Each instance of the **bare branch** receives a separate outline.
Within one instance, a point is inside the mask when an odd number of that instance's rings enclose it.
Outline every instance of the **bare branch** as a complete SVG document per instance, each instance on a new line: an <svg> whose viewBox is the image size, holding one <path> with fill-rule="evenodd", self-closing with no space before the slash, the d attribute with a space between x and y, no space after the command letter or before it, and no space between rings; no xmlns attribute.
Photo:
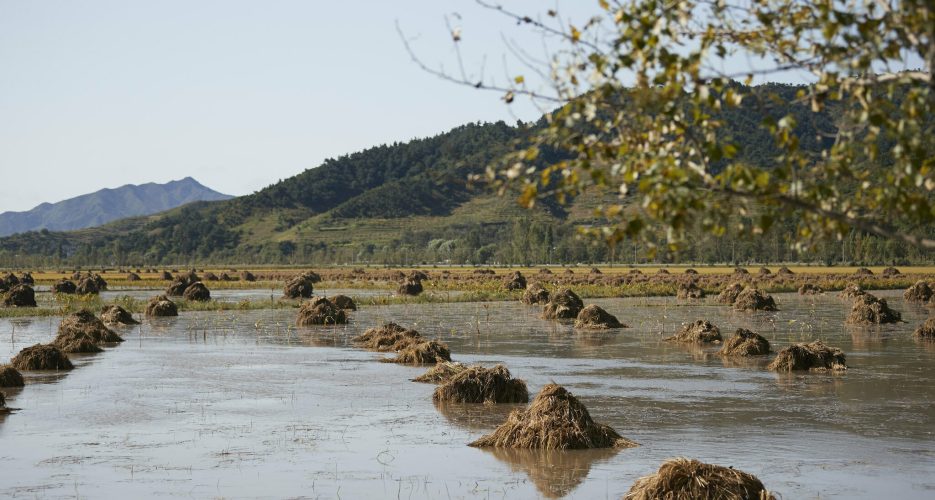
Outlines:
<svg viewBox="0 0 935 500"><path fill-rule="evenodd" d="M454 77L444 71L434 69L425 64L415 53L412 49L397 20L396 25L397 32L404 46L412 61L424 71L437 77L455 84L473 87L477 89L501 92L512 92L515 94L528 96L533 99L543 100L555 103L564 103L566 101L558 97L550 96L527 90L510 87L506 87L485 83L481 80L475 81L469 81L463 78Z"/></svg>

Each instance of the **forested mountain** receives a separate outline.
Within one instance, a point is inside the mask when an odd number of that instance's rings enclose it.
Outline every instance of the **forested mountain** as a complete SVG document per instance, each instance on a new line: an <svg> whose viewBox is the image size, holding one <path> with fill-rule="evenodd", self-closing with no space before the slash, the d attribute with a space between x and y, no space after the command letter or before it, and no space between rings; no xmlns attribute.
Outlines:
<svg viewBox="0 0 935 500"><path fill-rule="evenodd" d="M45 229L50 230L71 230L99 226L108 222L129 217L158 213L196 201L213 201L230 199L230 196L211 190L190 177L162 184L150 183L139 185L126 185L111 189L102 189L96 192L79 196L55 203L43 203L28 211L0 213L0 236Z"/></svg>
<svg viewBox="0 0 935 500"><path fill-rule="evenodd" d="M616 199L616 193L591 192L562 207L545 199L533 210L520 209L511 196L502 197L468 184L468 174L479 173L519 146L540 123L511 125L499 123L465 125L433 137L383 145L330 160L248 196L212 203L194 203L156 215L123 220L93 229L68 232L32 232L0 239L0 266L61 263L121 265L221 263L382 263L403 264L446 261L455 263L624 261L645 261L645 251L632 243L613 249L575 239L576 227L596 222L593 210L606 200ZM846 241L803 255L792 254L789 243L795 220L779 222L779 229L754 241L701 236L678 256L662 255L657 258L701 262L807 260L870 262L893 262L931 258L903 245L855 233ZM791 113L796 116L801 149L818 153L836 130L836 112L832 106L817 115L793 101L800 87L772 84L756 87L740 109L723 111L728 134L740 148L734 160L769 166L778 153L762 124ZM556 152L544 152L540 160L545 163L560 159Z"/></svg>

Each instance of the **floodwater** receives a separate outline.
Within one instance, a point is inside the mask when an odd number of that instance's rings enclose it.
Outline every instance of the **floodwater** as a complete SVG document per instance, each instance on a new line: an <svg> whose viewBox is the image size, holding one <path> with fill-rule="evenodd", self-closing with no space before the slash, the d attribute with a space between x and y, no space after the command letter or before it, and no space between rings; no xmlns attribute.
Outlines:
<svg viewBox="0 0 935 500"><path fill-rule="evenodd" d="M668 457L685 456L749 471L785 498L933 498L935 488L935 344L914 342L910 333L930 312L902 301L901 292L877 292L901 312L908 323L867 329L842 325L849 303L830 295L816 297L776 294L781 311L774 313L737 313L709 301L690 304L662 298L593 300L632 327L611 333L577 333L568 325L538 319L538 308L515 303L417 304L369 307L353 313L348 327L292 328L294 310L200 312L123 329L126 342L101 354L73 358L77 369L67 373L29 373L25 389L7 390L8 406L20 409L0 420L0 497L91 498L175 497L468 498L621 498L636 478L652 472ZM551 380L567 387L584 402L596 420L610 425L642 446L619 451L540 452L472 449L465 444L495 428L515 406L460 405L435 408L430 397L435 386L408 381L426 369L377 362L386 355L351 348L348 340L361 330L392 320L448 342L455 360L471 363L505 363L516 376L527 380L532 395ZM728 334L738 327L748 327L768 337L775 351L793 342L820 339L845 351L849 368L845 374L778 375L764 370L765 360L733 365L712 354L715 349L674 345L660 340L686 321L707 317ZM0 363L30 344L51 340L58 319L0 319Z"/></svg>

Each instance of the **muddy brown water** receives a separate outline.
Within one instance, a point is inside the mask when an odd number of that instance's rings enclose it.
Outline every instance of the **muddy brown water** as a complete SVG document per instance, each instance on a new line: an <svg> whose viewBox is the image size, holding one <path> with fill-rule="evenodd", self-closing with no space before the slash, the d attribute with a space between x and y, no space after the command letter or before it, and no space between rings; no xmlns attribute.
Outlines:
<svg viewBox="0 0 935 500"><path fill-rule="evenodd" d="M25 389L7 390L8 406L20 409L0 419L0 497L57 498L209 497L434 498L619 498L639 476L653 472L666 457L686 456L750 471L785 498L933 498L935 488L935 344L914 342L910 333L931 311L904 302L899 292L877 292L903 313L906 324L861 329L843 325L849 302L831 296L775 295L782 310L775 313L737 313L708 301L688 303L663 298L594 300L632 327L610 333L579 333L567 325L538 319L538 308L514 303L421 304L368 307L354 313L348 327L293 328L294 310L199 312L121 330L127 342L98 355L73 356L77 369L67 373L28 373ZM464 444L494 429L515 406L434 406L430 398L434 386L408 381L425 370L377 362L383 355L350 347L351 336L385 321L396 321L448 342L456 361L504 364L529 383L532 395L551 380L566 386L585 403L594 417L643 446L620 451L539 452L473 449ZM673 345L660 340L684 322L708 318L728 334L738 327L748 327L768 337L775 350L796 341L821 339L846 351L849 370L841 375L813 374L779 375L764 371L765 360L727 364L707 348ZM52 339L57 318L0 319L0 363L28 345Z"/></svg>

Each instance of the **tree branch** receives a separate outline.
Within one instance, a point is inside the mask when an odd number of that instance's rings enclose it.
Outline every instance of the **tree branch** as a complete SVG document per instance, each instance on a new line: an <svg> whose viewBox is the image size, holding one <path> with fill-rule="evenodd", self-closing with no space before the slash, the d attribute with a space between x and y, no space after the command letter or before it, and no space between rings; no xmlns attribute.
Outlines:
<svg viewBox="0 0 935 500"><path fill-rule="evenodd" d="M902 241L918 248L930 250L935 249L935 240L930 239L910 234L904 234L891 226L877 221L849 216L843 213L825 209L819 206L801 199L782 195L769 195L750 193L724 188L715 188L714 190L724 195L756 200L777 202L785 206L813 213L871 234L890 239Z"/></svg>

